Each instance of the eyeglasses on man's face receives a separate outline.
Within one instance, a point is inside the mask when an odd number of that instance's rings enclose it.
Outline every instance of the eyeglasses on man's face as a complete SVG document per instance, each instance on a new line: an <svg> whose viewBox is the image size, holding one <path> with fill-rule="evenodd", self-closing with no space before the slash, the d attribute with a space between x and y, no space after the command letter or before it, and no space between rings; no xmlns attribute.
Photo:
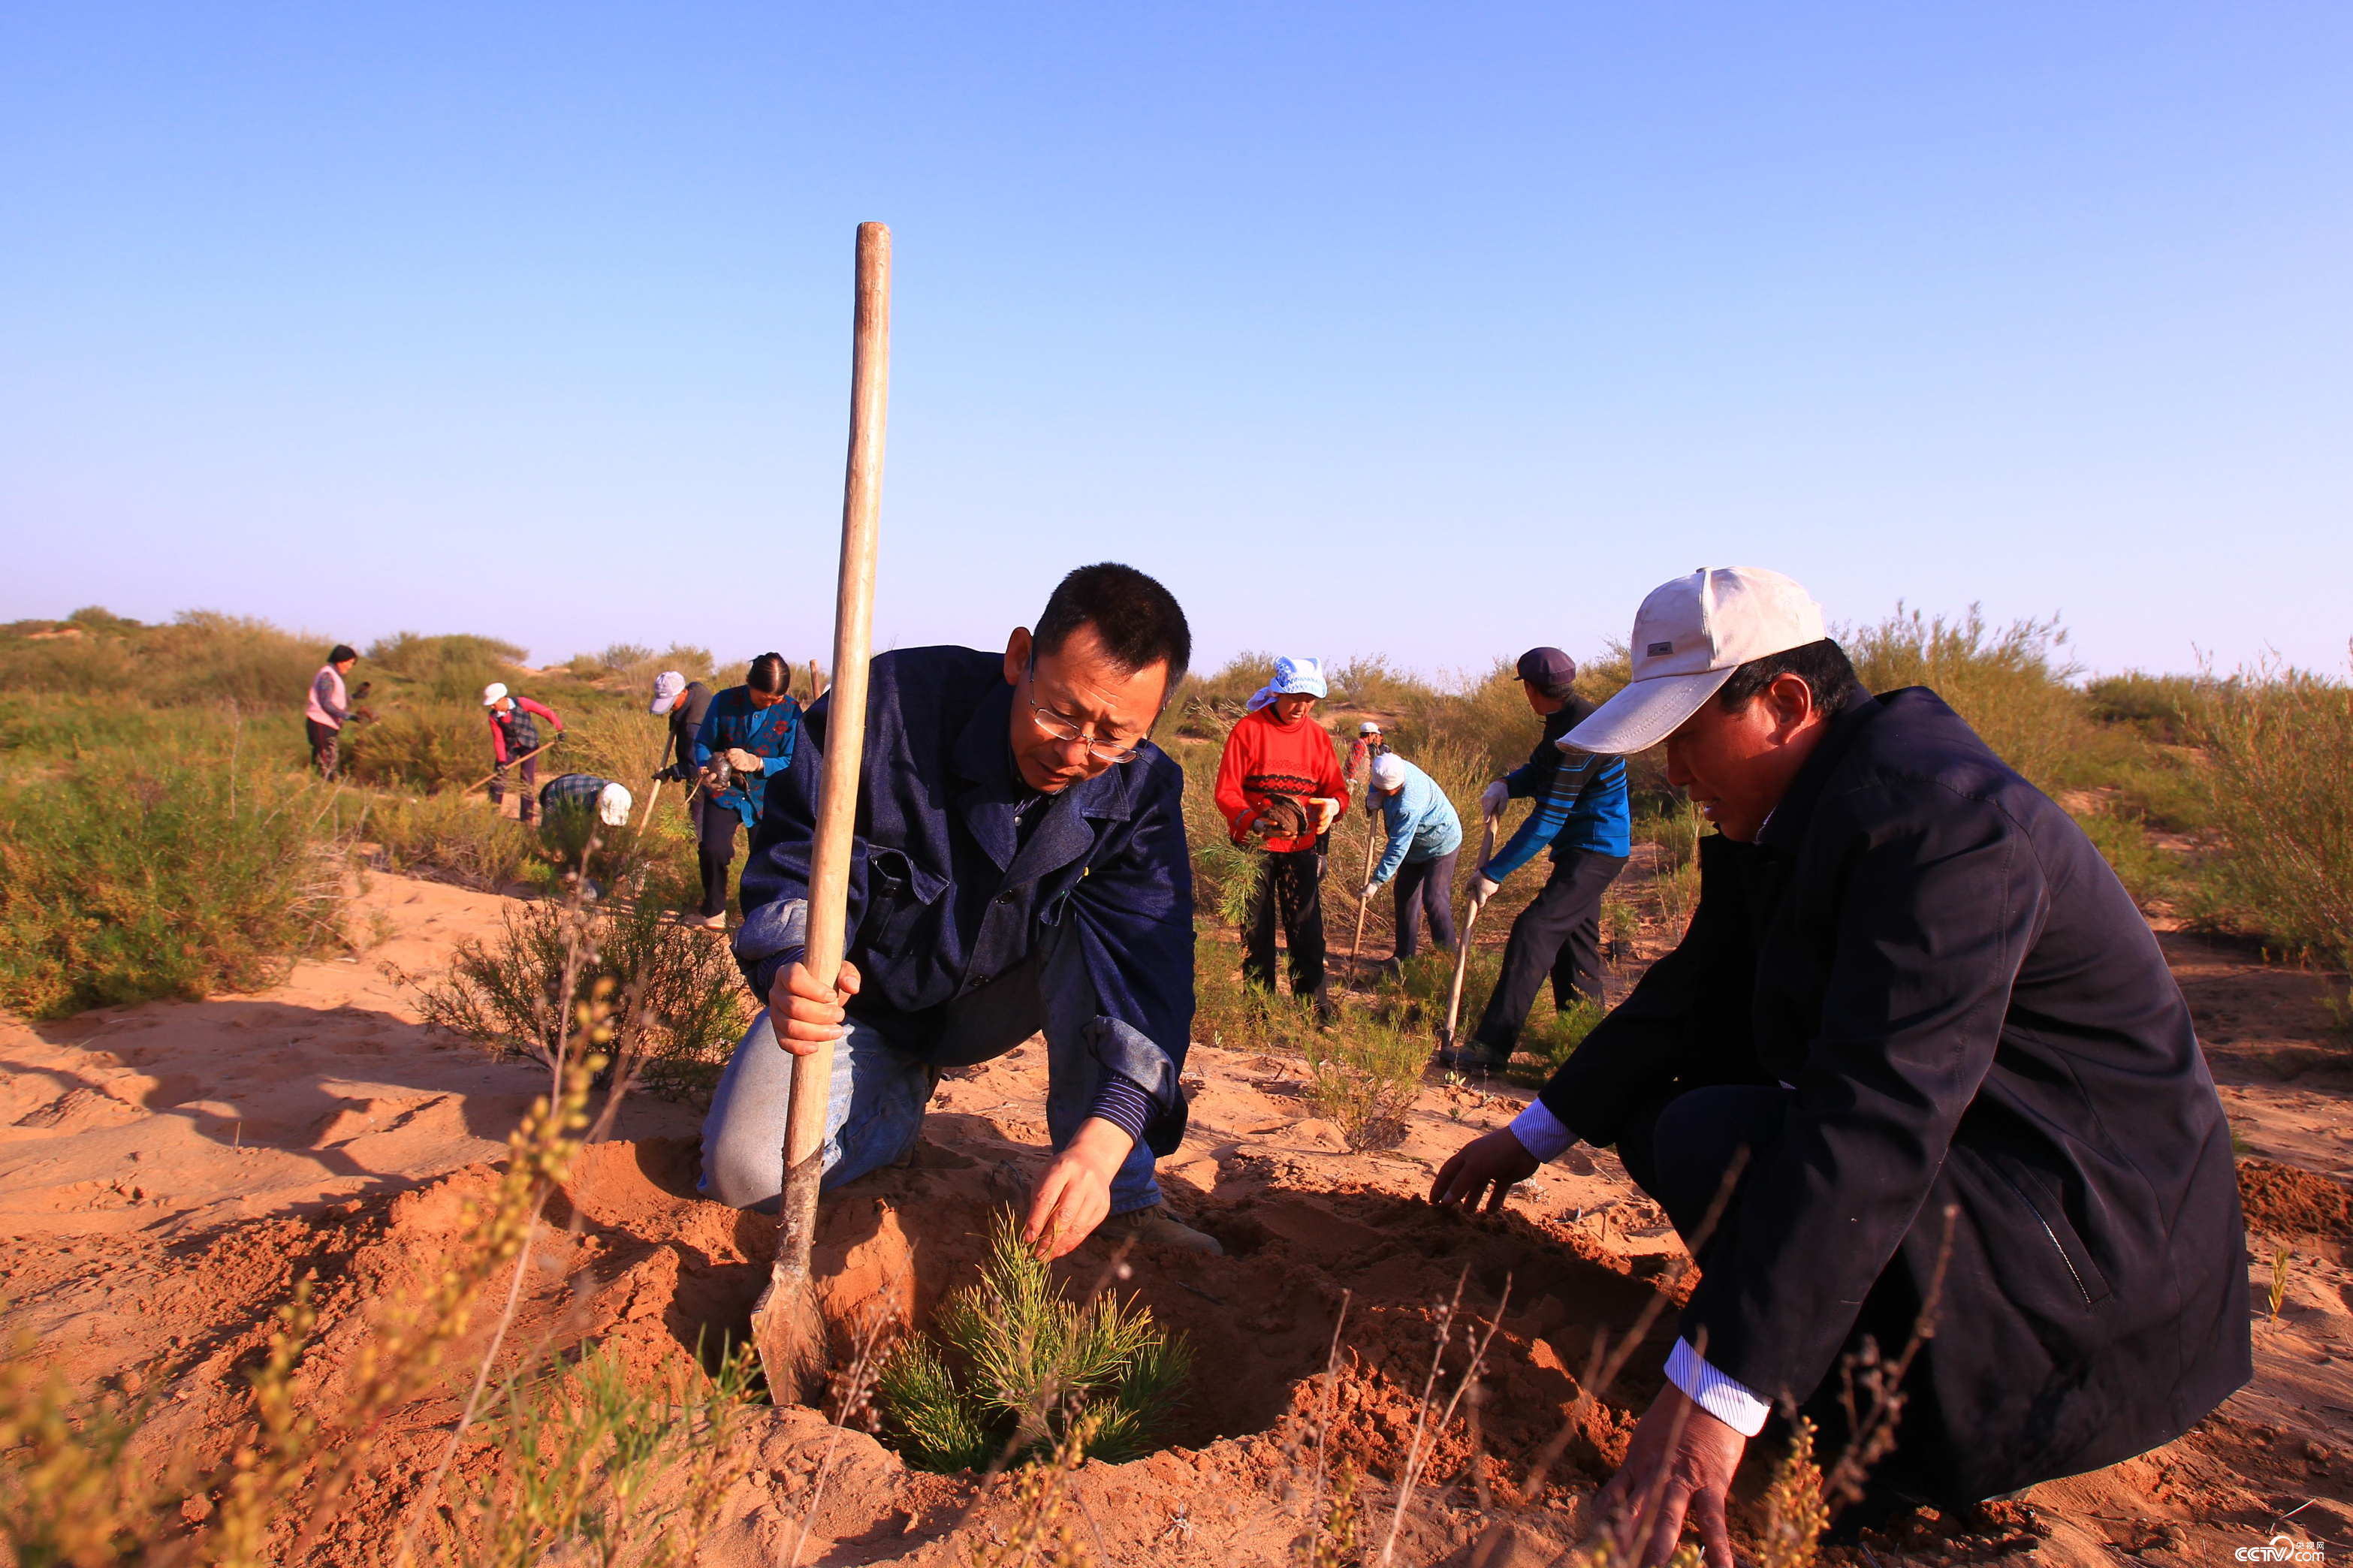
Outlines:
<svg viewBox="0 0 2353 1568"><path fill-rule="evenodd" d="M1130 761L1137 755L1147 736L1124 742L1112 737L1098 737L1088 734L1085 727L1035 701L1035 667L1034 655L1024 674L1032 696L1025 700L1033 710L1033 721L1040 730L1059 743L1082 743L1090 756L1102 763L1115 764Z"/></svg>

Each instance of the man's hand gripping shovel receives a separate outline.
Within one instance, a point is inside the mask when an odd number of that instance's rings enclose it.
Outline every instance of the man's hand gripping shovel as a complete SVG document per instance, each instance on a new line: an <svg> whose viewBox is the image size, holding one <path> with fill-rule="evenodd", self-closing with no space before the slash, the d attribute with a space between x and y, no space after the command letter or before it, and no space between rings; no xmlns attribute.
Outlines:
<svg viewBox="0 0 2353 1568"><path fill-rule="evenodd" d="M867 222L858 227L852 401L833 659L834 675L809 879L804 966L821 988L830 991L839 975L846 936L846 903L863 739L888 390L890 237L886 225ZM826 1330L816 1301L811 1258L834 1046L829 1039L794 1061L788 1110L781 1230L772 1276L752 1314L753 1339L775 1404L821 1397L826 1370Z"/></svg>

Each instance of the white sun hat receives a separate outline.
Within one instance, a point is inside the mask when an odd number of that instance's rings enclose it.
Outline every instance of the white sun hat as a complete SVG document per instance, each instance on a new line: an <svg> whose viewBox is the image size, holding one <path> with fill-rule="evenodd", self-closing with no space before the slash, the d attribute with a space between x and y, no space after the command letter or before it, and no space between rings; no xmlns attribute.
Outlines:
<svg viewBox="0 0 2353 1568"><path fill-rule="evenodd" d="M1395 791L1402 785L1406 779L1406 763L1393 752L1386 752L1375 760L1371 767L1371 779L1376 786L1385 791Z"/></svg>
<svg viewBox="0 0 2353 1568"><path fill-rule="evenodd" d="M1821 606L1793 579L1766 568L1735 567L1700 570L1653 589L1637 612L1630 639L1631 681L1559 741L1560 749L1627 755L1658 745L1701 708L1746 662L1822 640L1828 636Z"/></svg>
<svg viewBox="0 0 2353 1568"><path fill-rule="evenodd" d="M501 682L491 682L484 688L481 700L484 706L492 706L509 695L508 688Z"/></svg>
<svg viewBox="0 0 2353 1568"><path fill-rule="evenodd" d="M631 794L619 783L607 783L598 795L598 817L604 826L616 827L625 826L628 822L633 804Z"/></svg>

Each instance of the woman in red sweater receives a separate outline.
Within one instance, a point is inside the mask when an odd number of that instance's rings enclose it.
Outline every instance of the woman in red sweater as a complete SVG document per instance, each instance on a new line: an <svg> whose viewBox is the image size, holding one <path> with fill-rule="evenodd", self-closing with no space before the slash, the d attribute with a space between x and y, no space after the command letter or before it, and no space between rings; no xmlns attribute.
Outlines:
<svg viewBox="0 0 2353 1568"><path fill-rule="evenodd" d="M1316 659L1279 658L1273 679L1251 698L1248 711L1228 735L1214 793L1237 845L1257 837L1268 856L1267 873L1253 899L1245 931L1244 982L1271 992L1275 984L1275 925L1279 911L1287 942L1293 995L1314 997L1320 1016L1332 1013L1324 966L1325 947L1320 900L1322 865L1319 840L1345 810L1348 792L1332 739L1311 711L1328 689Z"/></svg>

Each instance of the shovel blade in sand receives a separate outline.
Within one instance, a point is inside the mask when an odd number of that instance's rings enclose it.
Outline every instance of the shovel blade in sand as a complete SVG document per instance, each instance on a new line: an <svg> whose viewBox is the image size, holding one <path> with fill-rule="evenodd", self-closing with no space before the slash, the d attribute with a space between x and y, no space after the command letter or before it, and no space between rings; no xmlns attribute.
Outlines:
<svg viewBox="0 0 2353 1568"><path fill-rule="evenodd" d="M891 247L887 226L867 222L858 229L852 397L829 708L810 868L804 967L819 988L829 993L839 973L846 938L846 906L864 732L888 389ZM826 1336L810 1264L834 1047L829 1039L794 1061L783 1163L785 1177L779 1244L770 1279L753 1312L752 1336L775 1403L815 1403L825 1391Z"/></svg>

